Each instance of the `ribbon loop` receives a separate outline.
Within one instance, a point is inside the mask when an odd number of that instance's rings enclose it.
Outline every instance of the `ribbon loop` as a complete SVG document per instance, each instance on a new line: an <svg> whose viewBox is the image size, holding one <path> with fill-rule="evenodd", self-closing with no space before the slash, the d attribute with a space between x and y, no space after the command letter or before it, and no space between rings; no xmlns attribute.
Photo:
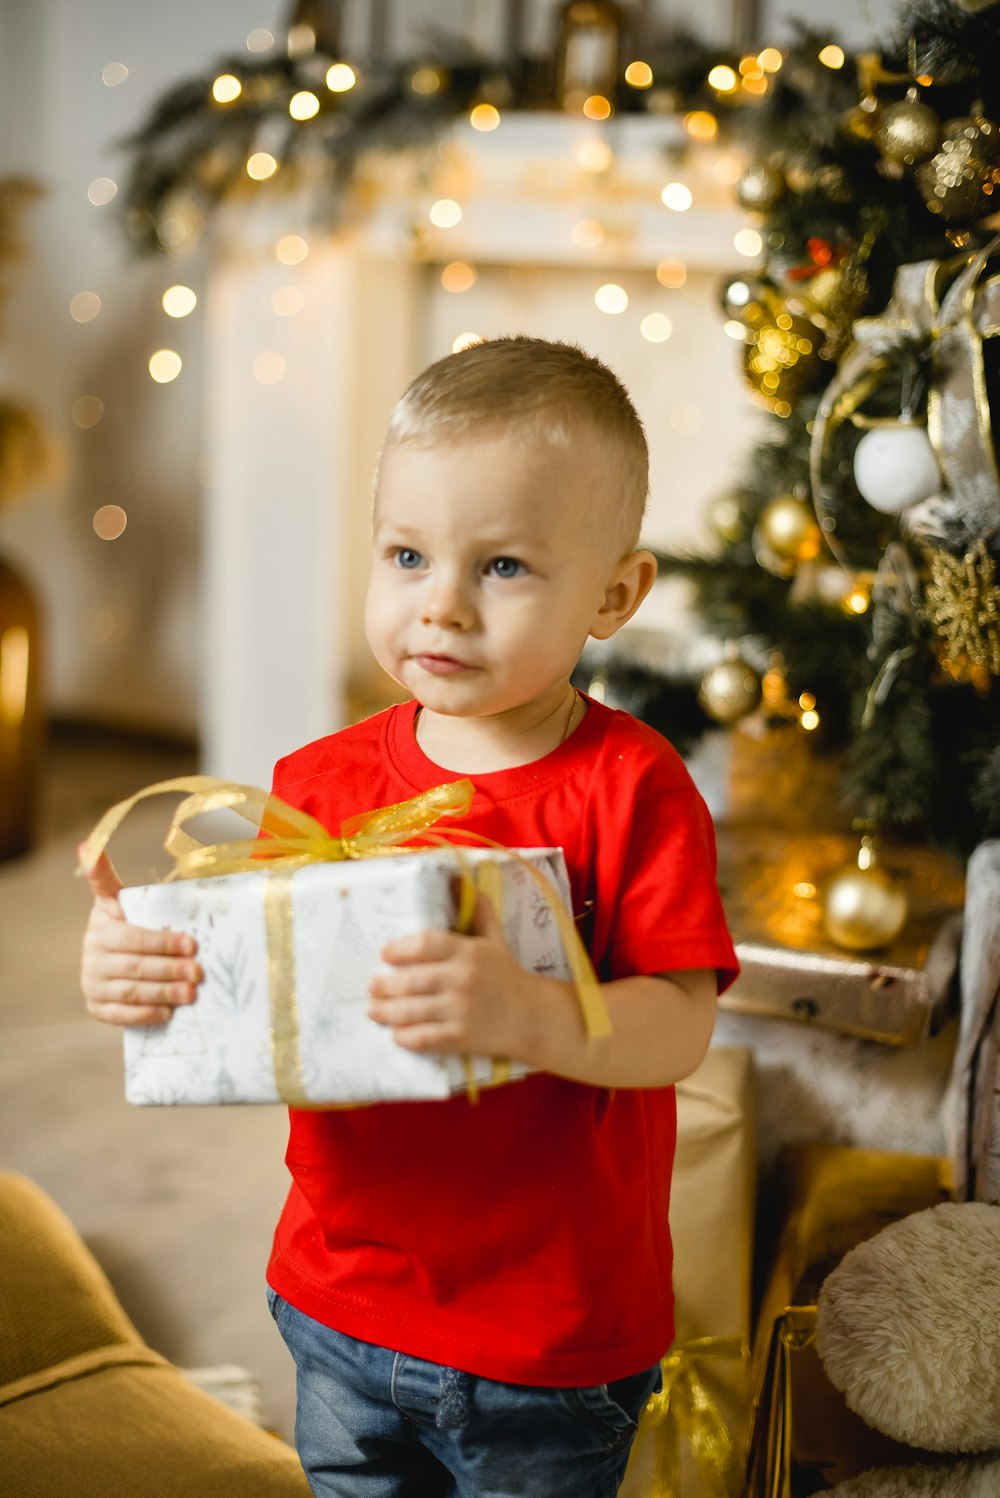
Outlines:
<svg viewBox="0 0 1000 1498"><path fill-rule="evenodd" d="M702 1359L748 1359L749 1350L740 1338L699 1337L676 1343L661 1361L662 1388L647 1401L633 1449L632 1461L648 1439L654 1441L654 1466L650 1498L674 1498L681 1493L680 1451L682 1438L686 1441L707 1491L721 1498L738 1498L743 1486L743 1476L735 1441L723 1416L703 1380L698 1364Z"/></svg>

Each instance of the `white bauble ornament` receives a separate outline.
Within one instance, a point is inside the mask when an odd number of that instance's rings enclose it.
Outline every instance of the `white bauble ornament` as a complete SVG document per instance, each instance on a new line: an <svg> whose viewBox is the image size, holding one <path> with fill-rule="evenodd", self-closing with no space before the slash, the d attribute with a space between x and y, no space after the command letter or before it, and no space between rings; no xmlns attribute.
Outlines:
<svg viewBox="0 0 1000 1498"><path fill-rule="evenodd" d="M899 513L927 499L940 490L942 479L939 465L925 427L911 423L901 422L895 425L879 426L867 432L858 444L854 456L854 475L857 488L869 505L885 514Z"/></svg>

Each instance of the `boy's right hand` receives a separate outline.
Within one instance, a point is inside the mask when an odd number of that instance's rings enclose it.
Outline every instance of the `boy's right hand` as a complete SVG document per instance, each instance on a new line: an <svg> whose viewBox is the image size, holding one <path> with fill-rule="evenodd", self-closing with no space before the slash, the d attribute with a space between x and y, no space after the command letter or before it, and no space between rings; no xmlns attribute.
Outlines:
<svg viewBox="0 0 1000 1498"><path fill-rule="evenodd" d="M125 1026L159 1024L169 1018L176 1006L194 1001L203 972L195 958L197 943L188 935L167 930L151 930L127 924L117 896L123 885L105 852L86 875L94 900L84 939L81 974L81 985L89 1013L103 1022Z"/></svg>

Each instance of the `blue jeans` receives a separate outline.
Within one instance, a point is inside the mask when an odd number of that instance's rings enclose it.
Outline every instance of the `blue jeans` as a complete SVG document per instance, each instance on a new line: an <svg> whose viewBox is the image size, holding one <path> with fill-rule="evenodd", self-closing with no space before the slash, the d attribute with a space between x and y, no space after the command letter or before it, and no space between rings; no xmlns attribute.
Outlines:
<svg viewBox="0 0 1000 1498"><path fill-rule="evenodd" d="M494 1382L353 1339L307 1317L268 1288L268 1305L297 1366L296 1448L316 1498L542 1498L614 1498L622 1481L639 1414L659 1382L659 1366L606 1386L560 1389Z"/></svg>

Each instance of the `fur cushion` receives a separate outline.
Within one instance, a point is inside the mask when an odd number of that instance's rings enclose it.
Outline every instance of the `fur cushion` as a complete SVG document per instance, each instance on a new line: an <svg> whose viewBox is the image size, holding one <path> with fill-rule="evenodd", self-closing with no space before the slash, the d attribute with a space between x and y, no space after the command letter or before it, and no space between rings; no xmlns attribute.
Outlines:
<svg viewBox="0 0 1000 1498"><path fill-rule="evenodd" d="M849 1407L874 1428L902 1442L930 1451L977 1452L1000 1448L1000 1207L969 1202L947 1203L904 1217L850 1251L824 1282L818 1299L817 1346L830 1381L842 1392Z"/></svg>
<svg viewBox="0 0 1000 1498"><path fill-rule="evenodd" d="M923 1467L913 1466L891 1469L874 1469L817 1494L814 1498L995 1498L1000 1491L1000 1459L979 1457Z"/></svg>

